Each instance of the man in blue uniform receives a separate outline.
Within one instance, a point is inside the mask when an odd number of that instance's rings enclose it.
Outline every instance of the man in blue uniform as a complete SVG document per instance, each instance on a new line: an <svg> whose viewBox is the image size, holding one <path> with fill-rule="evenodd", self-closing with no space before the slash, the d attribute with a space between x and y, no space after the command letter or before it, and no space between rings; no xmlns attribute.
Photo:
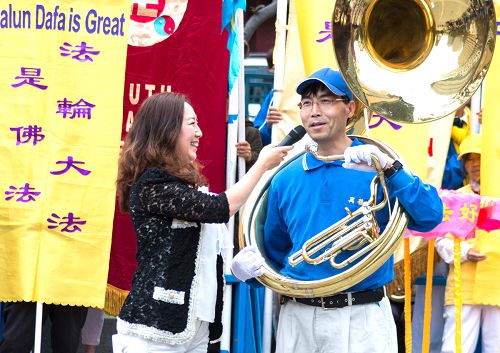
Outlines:
<svg viewBox="0 0 500 353"><path fill-rule="evenodd" d="M317 159L311 154L305 154L291 163L274 176L269 191L267 214L264 230L264 245L269 258L282 274L300 280L315 280L330 277L345 270L333 268L328 261L315 266L304 262L292 267L288 262L289 256L299 250L305 241L346 216L346 207L353 211L370 198L370 182L375 175L370 154L376 155L381 164L392 201L396 196L409 217L409 228L421 231L429 231L441 222L443 211L442 203L435 189L403 169L401 163L394 160L374 146L363 144L358 140L349 138L345 133L346 124L356 111L353 96L339 72L324 68L314 73L298 85L297 92L301 95L300 114L304 126L309 135L318 145L318 155L344 155L345 161L325 162ZM342 293L325 298L303 299L286 297L280 313L276 353L300 352L379 353L397 352L396 332L389 301L385 294L383 286L393 280L393 257L368 277ZM262 273L258 266L262 261L259 254L250 248L242 251L235 257L232 268L237 277L244 280ZM382 233L388 221L387 207L376 215ZM337 261L348 256L342 253Z"/></svg>

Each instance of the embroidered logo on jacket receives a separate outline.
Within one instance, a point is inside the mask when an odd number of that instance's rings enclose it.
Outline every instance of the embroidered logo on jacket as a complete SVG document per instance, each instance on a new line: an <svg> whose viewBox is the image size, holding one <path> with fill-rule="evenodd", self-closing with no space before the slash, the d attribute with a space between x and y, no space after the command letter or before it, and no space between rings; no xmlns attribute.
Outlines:
<svg viewBox="0 0 500 353"><path fill-rule="evenodd" d="M163 301L167 303L174 304L182 305L184 304L185 292L183 291L168 290L161 287L154 287L153 299Z"/></svg>
<svg viewBox="0 0 500 353"><path fill-rule="evenodd" d="M171 228L173 229L188 228L193 227L197 227L197 224L194 222L185 221L183 220L173 219L172 222Z"/></svg>

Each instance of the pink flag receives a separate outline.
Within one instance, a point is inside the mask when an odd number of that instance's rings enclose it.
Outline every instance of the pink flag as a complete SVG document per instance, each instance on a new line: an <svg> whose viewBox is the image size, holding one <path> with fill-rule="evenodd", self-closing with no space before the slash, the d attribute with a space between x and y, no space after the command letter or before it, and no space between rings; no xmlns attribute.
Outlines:
<svg viewBox="0 0 500 353"><path fill-rule="evenodd" d="M427 239L442 237L449 233L456 237L466 239L475 237L475 229L478 224L478 219L481 217L483 225L491 230L500 228L500 207L498 202L495 203L496 207L491 206L491 211L486 211L480 212L481 197L475 194L463 193L452 190L441 189L439 193L443 203L444 210L443 219L441 223L431 231L423 233L415 231L409 230L405 236L412 235L417 236L421 236ZM497 221L495 221L490 218L496 212Z"/></svg>
<svg viewBox="0 0 500 353"><path fill-rule="evenodd" d="M477 224L477 228L487 231L491 231L496 229L500 229L500 200L495 198L492 202L488 202L487 206L481 208L480 211Z"/></svg>

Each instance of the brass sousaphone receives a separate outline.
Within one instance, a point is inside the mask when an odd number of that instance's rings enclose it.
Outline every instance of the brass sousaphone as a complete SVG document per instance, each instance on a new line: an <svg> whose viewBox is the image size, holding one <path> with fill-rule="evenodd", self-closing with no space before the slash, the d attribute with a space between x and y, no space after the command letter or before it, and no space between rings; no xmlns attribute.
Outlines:
<svg viewBox="0 0 500 353"><path fill-rule="evenodd" d="M333 11L332 32L335 53L340 70L353 93L366 108L392 121L404 123L419 123L432 121L448 115L467 102L478 88L485 76L493 55L496 31L493 0L337 0ZM371 183L372 198L357 210L315 236L303 246L302 251L291 255L289 259L290 264L306 261L313 264L328 261L336 268L344 268L348 263L354 264L339 274L322 280L302 281L283 276L266 261L264 274L257 278L264 285L279 293L297 297L314 297L330 295L344 290L363 280L386 262L397 246L406 228L407 218L404 211L396 201L391 210L391 216L383 233L374 235L376 225L372 222L374 212L385 206L388 197L387 192L383 187L385 197L381 204L376 202L376 188L384 186L384 179L380 172ZM263 226L265 222L268 188L273 175L291 161L265 175L248 200L243 216L243 233L240 238L240 246L256 245L263 256L267 257L262 242ZM394 158L398 158L397 153L381 142L358 136L362 140L375 145ZM357 253L342 263L335 262L336 254L345 250L357 249ZM327 160L341 159L342 156L315 156L320 159Z"/></svg>

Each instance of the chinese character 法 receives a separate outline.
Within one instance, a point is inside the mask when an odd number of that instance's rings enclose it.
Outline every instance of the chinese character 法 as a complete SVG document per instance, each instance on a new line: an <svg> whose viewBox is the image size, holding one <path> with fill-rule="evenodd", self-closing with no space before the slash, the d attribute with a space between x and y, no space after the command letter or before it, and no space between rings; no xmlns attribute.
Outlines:
<svg viewBox="0 0 500 353"><path fill-rule="evenodd" d="M48 229L56 229L63 225L65 225L61 230L61 232L68 232L72 233L77 231L80 232L83 230L78 225L85 225L87 221L83 220L79 221L80 217L75 217L73 213L69 212L67 217L61 217L55 213L52 213L51 216L53 218L47 218L47 220L50 224L48 225Z"/></svg>
<svg viewBox="0 0 500 353"><path fill-rule="evenodd" d="M72 55L72 58L81 62L89 61L92 62L94 61L91 55L98 55L101 51L91 50L88 49L93 49L93 47L87 45L87 43L82 41L80 45L76 45L73 47L70 43L66 42L60 47L61 52L60 56L68 56ZM75 47L77 49L71 49Z"/></svg>
<svg viewBox="0 0 500 353"><path fill-rule="evenodd" d="M22 202L26 203L32 201L36 201L35 196L39 196L42 192L33 191L36 189L32 187L30 187L29 183L25 183L25 185L21 187L17 188L13 185L9 186L9 190L5 191L5 195L7 195L6 199L4 200L8 201L12 199L17 195L21 195L16 199L16 202Z"/></svg>

